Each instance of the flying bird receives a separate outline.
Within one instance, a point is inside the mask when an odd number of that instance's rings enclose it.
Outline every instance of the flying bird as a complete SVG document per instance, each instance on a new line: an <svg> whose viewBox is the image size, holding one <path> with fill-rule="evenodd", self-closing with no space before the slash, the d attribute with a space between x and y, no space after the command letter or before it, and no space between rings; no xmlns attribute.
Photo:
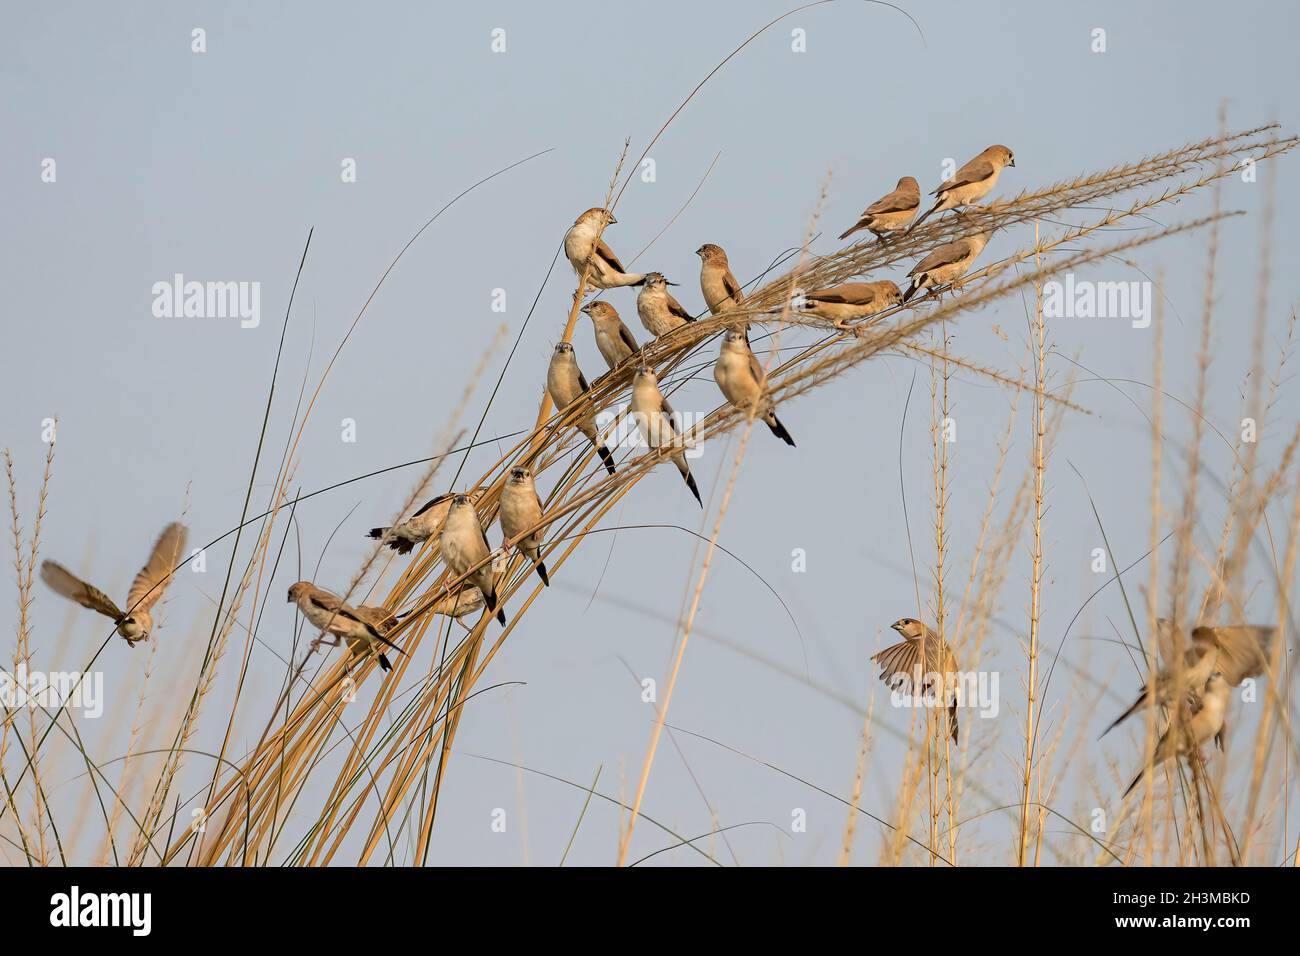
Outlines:
<svg viewBox="0 0 1300 956"><path fill-rule="evenodd" d="M313 649L320 645L337 646L340 638L345 639L354 652L375 650L381 669L391 671L391 664L377 646L381 644L392 648L400 653L405 653L384 635L393 625L388 611L369 607L364 612L347 604L336 594L318 587L311 581L298 581L288 589L287 602L296 604L307 620L324 634L334 637L333 642L318 638L313 644Z"/></svg>
<svg viewBox="0 0 1300 956"><path fill-rule="evenodd" d="M590 390L588 382L577 364L572 343L561 341L555 346L547 372L547 390L557 410L563 413L576 402L581 401ZM594 446L602 462L611 476L616 472L613 456L599 438L595 410L590 403L586 403L577 414L573 424Z"/></svg>
<svg viewBox="0 0 1300 956"><path fill-rule="evenodd" d="M543 511L541 501L536 489L532 471L525 467L514 467L502 491L499 512L499 519L505 539L502 548L518 547L519 551L533 563L544 585L549 586L549 579L545 565L541 558L542 532L538 530L524 534L541 522Z"/></svg>
<svg viewBox="0 0 1300 956"><path fill-rule="evenodd" d="M909 176L900 177L894 190L870 205L863 211L856 223L838 237L842 240L862 230L867 230L873 233L877 240L884 241L887 233L905 230L918 211L920 204L920 188L917 180Z"/></svg>
<svg viewBox="0 0 1300 956"><path fill-rule="evenodd" d="M1004 166L1015 166L1014 155L1010 149L1000 144L989 147L957 170L953 177L945 181L930 194L937 197L935 204L916 221L908 230L914 229L932 214L976 203L993 189Z"/></svg>
<svg viewBox="0 0 1300 956"><path fill-rule="evenodd" d="M767 424L774 435L793 447L796 443L775 415L773 402L767 392L764 372L741 329L728 330L723 339L720 354L714 368L715 381L730 404L746 412L756 407L756 416Z"/></svg>
<svg viewBox="0 0 1300 956"><path fill-rule="evenodd" d="M954 284L967 273L990 239L992 232L988 231L953 241L939 246L920 261L907 275L913 281L902 299L905 303L922 291Z"/></svg>
<svg viewBox="0 0 1300 956"><path fill-rule="evenodd" d="M656 272L646 273L642 287L638 294L636 302L638 314L644 327L656 338L660 337L695 320L667 289L668 283L662 274Z"/></svg>
<svg viewBox="0 0 1300 956"><path fill-rule="evenodd" d="M1267 667L1269 650L1275 629L1267 626L1235 625L1231 626L1202 626L1193 629L1190 645L1183 651L1183 668L1163 667L1154 679L1156 702L1163 708L1169 708L1175 700L1190 689L1203 686L1211 673L1218 672L1229 687L1239 686L1244 680L1262 675ZM1143 686L1134 703L1121 714L1102 732L1101 737L1152 702L1151 685ZM1167 633L1171 623L1161 619L1157 626Z"/></svg>
<svg viewBox="0 0 1300 956"><path fill-rule="evenodd" d="M596 344L609 369L613 370L639 350L639 346L631 332L621 319L616 309L608 303L598 299L582 307L581 311L592 320Z"/></svg>
<svg viewBox="0 0 1300 956"><path fill-rule="evenodd" d="M1175 756L1198 751L1201 746L1214 737L1222 750L1222 737L1231 685L1220 672L1214 670L1203 684L1191 687L1186 691L1184 705L1180 710L1179 727L1168 726L1162 734L1148 763L1154 767ZM1123 794L1125 798L1137 787L1145 773L1145 766L1135 777Z"/></svg>
<svg viewBox="0 0 1300 956"><path fill-rule="evenodd" d="M681 440L673 423L673 410L661 392L654 371L643 365L634 376L630 411L650 449L672 448L671 459L699 504L703 507L700 493L687 463Z"/></svg>
<svg viewBox="0 0 1300 956"><path fill-rule="evenodd" d="M951 736L955 743L958 739L956 680L959 668L951 648L931 629L916 619L904 618L892 623L891 628L899 633L903 640L873 655L871 660L881 665L880 679L893 689L902 689L913 696L919 686L925 695L940 694L947 704L947 713ZM943 687L936 688L935 681L943 681Z"/></svg>
<svg viewBox="0 0 1300 956"><path fill-rule="evenodd" d="M642 274L627 273L622 263L601 237L604 228L617 222L612 213L603 208L593 207L580 215L566 233L564 239L564 251L579 278L587 271L587 280L594 288L603 289L639 285L645 279Z"/></svg>
<svg viewBox="0 0 1300 956"><path fill-rule="evenodd" d="M705 243L695 252L701 259L701 269L700 284L704 300L713 315L742 306L745 298L739 282L731 271L726 252L718 245L711 243Z"/></svg>
<svg viewBox="0 0 1300 956"><path fill-rule="evenodd" d="M135 577L128 593L125 610L120 609L104 592L75 576L60 564L46 559L41 566L41 578L55 593L110 618L116 623L116 632L126 640L129 646L148 638L153 624L151 609L159 600L172 579L173 570L180 564L187 536L187 528L178 521L166 526L157 539L147 561Z"/></svg>
<svg viewBox="0 0 1300 956"><path fill-rule="evenodd" d="M903 296L898 286L890 280L844 283L830 288L804 293L801 311L833 322L836 328L856 334L860 332L848 323L870 317L902 302Z"/></svg>
<svg viewBox="0 0 1300 956"><path fill-rule="evenodd" d="M507 622L504 610L499 608L492 562L487 560L491 554L481 521L470 498L465 495L458 495L454 499L440 536L440 550L447 566L455 577L461 577L477 566L461 586L475 586L482 592L488 611L494 611L502 626Z"/></svg>

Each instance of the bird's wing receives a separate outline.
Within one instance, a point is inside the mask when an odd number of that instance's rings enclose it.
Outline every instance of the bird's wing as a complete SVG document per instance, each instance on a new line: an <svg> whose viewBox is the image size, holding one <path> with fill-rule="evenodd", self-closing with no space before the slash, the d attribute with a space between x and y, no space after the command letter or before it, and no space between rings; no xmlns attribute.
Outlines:
<svg viewBox="0 0 1300 956"><path fill-rule="evenodd" d="M843 285L821 290L805 293L804 298L810 301L837 304L851 304L856 301L851 295L848 285Z"/></svg>
<svg viewBox="0 0 1300 956"><path fill-rule="evenodd" d="M133 581L127 599L127 612L138 609L146 611L158 601L170 580L174 568L179 564L187 536L187 528L179 522L173 522L164 529L157 540L148 560Z"/></svg>
<svg viewBox="0 0 1300 956"><path fill-rule="evenodd" d="M762 383L764 378L763 370L752 349L747 350L748 356L748 364L750 371L756 382Z"/></svg>
<svg viewBox="0 0 1300 956"><path fill-rule="evenodd" d="M633 335L626 325L620 319L618 327L618 332L620 340L633 352L638 351L639 347Z"/></svg>
<svg viewBox="0 0 1300 956"><path fill-rule="evenodd" d="M94 610L115 620L120 620L124 615L111 599L97 588L80 579L55 562L47 560L42 563L41 570L42 580L59 595L74 601L84 607Z"/></svg>
<svg viewBox="0 0 1300 956"><path fill-rule="evenodd" d="M590 388L588 383L580 369L576 371L577 376L577 380L580 392L584 393L588 392Z"/></svg>
<svg viewBox="0 0 1300 956"><path fill-rule="evenodd" d="M919 194L914 195L902 190L895 190L872 204L864 211L861 218L893 212L900 212L916 209L919 205Z"/></svg>
<svg viewBox="0 0 1300 956"><path fill-rule="evenodd" d="M917 264L908 275L913 276L939 268L943 266L957 263L969 255L969 246L966 240L957 240L940 246L934 250Z"/></svg>
<svg viewBox="0 0 1300 956"><path fill-rule="evenodd" d="M1217 627L1198 627L1193 630L1193 640L1210 639L1218 648L1216 667L1228 684L1235 686L1248 678L1260 676L1266 670L1268 649L1273 638L1274 628L1257 626L1240 625Z"/></svg>
<svg viewBox="0 0 1300 956"><path fill-rule="evenodd" d="M993 164L985 159L977 159L969 162L959 169L952 179L940 185L931 195L939 195L954 188L964 185L982 182L994 174L995 170Z"/></svg>
<svg viewBox="0 0 1300 956"><path fill-rule="evenodd" d="M382 634L386 634L393 627L397 624L397 618L393 613L382 607L361 606L355 609L357 617L365 623L369 624Z"/></svg>
<svg viewBox="0 0 1300 956"><path fill-rule="evenodd" d="M422 505L411 517L415 517L423 514L427 511L451 498L454 493L448 492L439 495Z"/></svg>
<svg viewBox="0 0 1300 956"><path fill-rule="evenodd" d="M688 322L694 322L695 318L669 293L666 293L666 299L667 307L670 313L679 317Z"/></svg>
<svg viewBox="0 0 1300 956"><path fill-rule="evenodd" d="M724 270L723 280L724 288L727 293L733 300L736 305L740 305L744 301L744 296L740 284L730 269Z"/></svg>
<svg viewBox="0 0 1300 956"><path fill-rule="evenodd" d="M880 679L890 685L895 678L901 675L910 682L919 660L919 641L905 640L873 655L871 660L881 665Z"/></svg>
<svg viewBox="0 0 1300 956"><path fill-rule="evenodd" d="M626 272L621 262L609 246L608 246L602 238L597 241L595 255L606 263L611 268L620 273Z"/></svg>

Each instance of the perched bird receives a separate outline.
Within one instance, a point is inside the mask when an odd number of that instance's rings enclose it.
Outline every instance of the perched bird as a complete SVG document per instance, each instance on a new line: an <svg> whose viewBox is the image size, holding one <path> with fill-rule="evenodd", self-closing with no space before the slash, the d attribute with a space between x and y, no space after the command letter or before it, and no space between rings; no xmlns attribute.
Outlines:
<svg viewBox="0 0 1300 956"><path fill-rule="evenodd" d="M890 626L904 638L899 642L872 656L871 660L881 665L880 679L893 689L902 689L914 695L918 686L926 696L938 692L947 704L947 712L952 740L958 741L956 682L959 667L951 648L929 627L914 619L904 617ZM936 682L942 682L943 687L936 687Z"/></svg>
<svg viewBox="0 0 1300 956"><path fill-rule="evenodd" d="M487 560L491 553L480 519L470 498L459 494L454 499L440 536L440 550L446 564L454 576L461 577L473 567L479 565L461 586L476 586L483 594L487 610L495 612L501 624L507 623L503 608L499 610L492 562Z"/></svg>
<svg viewBox="0 0 1300 956"><path fill-rule="evenodd" d="M481 610L485 605L485 600L483 594L476 586L464 586L455 593L446 595L435 602L431 609L431 613L452 617L459 620L473 613Z"/></svg>
<svg viewBox="0 0 1300 956"><path fill-rule="evenodd" d="M991 237L992 231L986 231L941 245L921 260L907 275L913 281L902 299L906 303L921 291L953 284L967 273Z"/></svg>
<svg viewBox="0 0 1300 956"><path fill-rule="evenodd" d="M695 251L702 261L700 281L703 297L713 315L742 306L744 301L744 294L739 283L730 268L726 252L717 244L707 243Z"/></svg>
<svg viewBox="0 0 1300 956"><path fill-rule="evenodd" d="M619 259L600 236L604 228L617 222L612 213L603 208L593 207L580 215L566 233L564 239L564 251L579 278L587 271L587 282L594 287L600 289L639 285L645 279L642 274L627 273Z"/></svg>
<svg viewBox="0 0 1300 956"><path fill-rule="evenodd" d="M667 334L675 329L695 320L667 289L668 282L662 274L656 272L646 273L643 284L636 301L638 314L644 327L656 338Z"/></svg>
<svg viewBox="0 0 1300 956"><path fill-rule="evenodd" d="M597 300L582 307L581 311L592 319L597 347L609 368L613 370L629 357L638 351L639 347L632 333L622 321L616 309L607 302Z"/></svg>
<svg viewBox="0 0 1300 956"><path fill-rule="evenodd" d="M556 344L547 372L547 390L557 410L562 413L574 403L581 400L590 389L587 381L577 364L572 344L562 341ZM599 440L595 410L588 402L578 413L573 424L593 445L609 474L614 475L616 470L613 456L605 445Z"/></svg>
<svg viewBox="0 0 1300 956"><path fill-rule="evenodd" d="M920 191L918 181L909 175L900 178L894 190L869 206L864 210L855 224L838 237L842 240L862 230L869 230L878 240L883 241L888 232L905 230L918 211L920 204Z"/></svg>
<svg viewBox="0 0 1300 956"><path fill-rule="evenodd" d="M1229 687L1239 686L1244 680L1262 675L1267 667L1269 647L1276 629L1263 626L1236 625L1232 626L1202 626L1193 629L1190 645L1183 651L1183 665L1180 670L1166 665L1155 676L1155 701L1165 709L1189 689L1203 686L1211 673L1218 672ZM1114 720L1100 736L1104 736L1135 713L1148 707L1152 703L1151 688L1148 684L1143 686L1135 702ZM1157 626L1166 632L1171 622L1160 620Z"/></svg>
<svg viewBox="0 0 1300 956"><path fill-rule="evenodd" d="M1186 693L1184 706L1180 709L1179 727L1169 726L1161 736L1148 763L1157 766L1174 756L1196 751L1211 738L1217 738L1221 749L1228 700L1231 686L1219 671L1213 671L1203 684L1189 688ZM1126 797L1140 784L1146 767L1135 776L1122 796Z"/></svg>
<svg viewBox="0 0 1300 956"><path fill-rule="evenodd" d="M102 591L78 578L58 563L46 559L41 566L41 579L59 595L113 619L117 632L130 646L149 637L152 626L151 608L156 604L171 581L173 571L181 562L188 530L182 523L175 522L166 526L159 536L147 561L134 579L128 594L124 612Z"/></svg>
<svg viewBox="0 0 1300 956"><path fill-rule="evenodd" d="M296 604L309 622L321 631L334 637L333 642L318 638L313 644L313 649L321 644L337 646L340 638L346 639L351 649L375 649L382 670L391 670L391 664L383 654L377 650L376 644L382 644L404 653L383 634L394 625L379 615L389 615L382 609L369 608L364 616L361 611L345 603L338 595L318 587L309 581L299 581L289 587L287 601Z"/></svg>
<svg viewBox="0 0 1300 956"><path fill-rule="evenodd" d="M793 447L796 443L774 413L774 406L767 392L764 373L742 330L734 329L728 331L723 338L720 354L714 368L715 381L730 404L746 412L757 405L756 416L767 424L774 435Z"/></svg>
<svg viewBox="0 0 1300 956"><path fill-rule="evenodd" d="M401 554L407 554L416 546L439 534L450 508L454 493L448 492L437 496L424 504L408 519L392 527L379 527L370 529L368 536L373 539L384 539L385 545ZM482 495L480 491L473 494L475 500Z"/></svg>
<svg viewBox="0 0 1300 956"><path fill-rule="evenodd" d="M898 286L890 280L878 281L845 283L829 288L805 293L801 311L832 321L836 328L857 333L848 323L869 317L901 303L903 296Z"/></svg>
<svg viewBox="0 0 1300 956"><path fill-rule="evenodd" d="M677 433L672 419L673 410L660 391L655 373L644 365L634 375L630 411L650 449L673 448L671 458L691 492L702 507L702 501L698 488L687 463L680 437Z"/></svg>
<svg viewBox="0 0 1300 956"><path fill-rule="evenodd" d="M957 170L953 177L945 181L930 194L937 197L935 204L917 220L909 230L917 227L932 214L976 203L993 189L1004 166L1015 166L1014 156L1009 148L999 145L989 147Z"/></svg>
<svg viewBox="0 0 1300 956"><path fill-rule="evenodd" d="M532 471L525 467L514 467L502 491L499 512L499 521L504 535L503 550L516 546L522 554L533 562L544 585L549 586L549 578L541 557L542 533L539 529L524 536L527 531L537 525L541 520L543 512L541 501L536 489Z"/></svg>

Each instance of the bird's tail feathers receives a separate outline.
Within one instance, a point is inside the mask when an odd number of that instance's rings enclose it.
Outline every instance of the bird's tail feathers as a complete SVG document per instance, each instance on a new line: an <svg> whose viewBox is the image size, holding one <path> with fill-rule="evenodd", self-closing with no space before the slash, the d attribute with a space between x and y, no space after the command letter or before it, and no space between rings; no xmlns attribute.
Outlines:
<svg viewBox="0 0 1300 956"><path fill-rule="evenodd" d="M614 458L608 449L604 444L598 444L596 447L597 452L604 466L610 475L614 475L616 471Z"/></svg>
<svg viewBox="0 0 1300 956"><path fill-rule="evenodd" d="M377 655L379 664L383 671L388 671L392 670L392 666L389 660L384 654L381 653Z"/></svg>
<svg viewBox="0 0 1300 956"><path fill-rule="evenodd" d="M863 221L860 221L838 236L839 240L843 240L867 227Z"/></svg>
<svg viewBox="0 0 1300 956"><path fill-rule="evenodd" d="M773 412L769 412L765 420L765 422L774 435L792 447L796 447L795 442L789 433Z"/></svg>
<svg viewBox="0 0 1300 956"><path fill-rule="evenodd" d="M919 226L930 216L939 209L943 202L942 197L937 200L935 204L908 227L907 232L909 233ZM938 190L931 194L938 195Z"/></svg>
<svg viewBox="0 0 1300 956"><path fill-rule="evenodd" d="M702 500L695 480L683 455L677 459L675 459L678 469L692 494L703 508Z"/></svg>
<svg viewBox="0 0 1300 956"><path fill-rule="evenodd" d="M538 574L545 586L549 587L550 585L548 574L544 562L540 560L538 560L535 565Z"/></svg>
<svg viewBox="0 0 1300 956"><path fill-rule="evenodd" d="M920 287L920 277L913 280L907 291L903 295L902 302L906 303L916 295Z"/></svg>
<svg viewBox="0 0 1300 956"><path fill-rule="evenodd" d="M1146 704L1148 696L1147 689L1144 688L1136 701L1113 721L1101 734L1098 739L1103 737L1121 723L1127 719Z"/></svg>

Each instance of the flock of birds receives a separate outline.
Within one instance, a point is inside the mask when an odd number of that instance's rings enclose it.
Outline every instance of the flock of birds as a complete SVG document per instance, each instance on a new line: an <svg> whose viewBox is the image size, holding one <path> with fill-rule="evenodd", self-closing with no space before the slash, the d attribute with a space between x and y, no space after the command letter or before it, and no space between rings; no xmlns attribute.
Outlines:
<svg viewBox="0 0 1300 956"><path fill-rule="evenodd" d="M1197 749L1212 737L1221 745L1230 688L1265 672L1270 627L1197 627L1180 666L1159 671L1137 699L1106 731L1153 702L1175 714L1148 760L1148 766ZM439 494L397 525L370 529L369 536L403 555L432 540L459 587L423 610L460 619L485 609L504 625L507 619L498 599L492 550L475 507L484 492ZM912 268L906 293L890 280L851 282L804 293L797 310L827 320L844 333L861 334L859 323L925 292L936 296L960 283L988 242L991 229L939 245ZM661 272L629 273L602 236L617 221L609 210L597 206L582 213L565 234L563 248L570 263L583 282L599 290L639 286L635 308L645 330L657 340L696 320L669 291L670 283ZM895 189L867 207L840 240L866 230L884 244L892 233L910 231L931 215L975 205L993 189L1004 167L1016 165L1010 148L994 144L933 189L934 204L918 219L922 196L916 178L901 177ZM53 561L42 562L42 580L58 594L110 618L129 646L150 637L152 611L183 557L188 530L178 522L164 528L147 561L132 583L124 611L101 591ZM951 739L958 738L956 679L959 669L953 650L930 627L910 617L890 625L903 639L872 657L881 667L880 679L893 688L940 695ZM307 580L290 586L287 598L320 633L311 649L347 642L351 655L374 654L383 671L392 667L381 646L403 653L388 637L399 617L384 607L356 606ZM765 422L774 435L792 447L796 443L776 415L763 370L750 346L746 320L724 334L713 376L728 403ZM530 467L513 466L502 490L497 516L504 536L501 555L516 547L533 565L544 585L551 583L542 556L543 508ZM702 503L671 408L652 369L642 359L633 376L630 412L650 450L666 453L698 502ZM547 370L546 387L555 406L591 442L608 474L616 473L615 458L601 440L587 382L570 341L556 344ZM580 307L591 320L597 349L611 372L644 353L613 304L598 298ZM722 247L708 242L695 251L701 260L700 288L712 315L744 307L745 296Z"/></svg>

